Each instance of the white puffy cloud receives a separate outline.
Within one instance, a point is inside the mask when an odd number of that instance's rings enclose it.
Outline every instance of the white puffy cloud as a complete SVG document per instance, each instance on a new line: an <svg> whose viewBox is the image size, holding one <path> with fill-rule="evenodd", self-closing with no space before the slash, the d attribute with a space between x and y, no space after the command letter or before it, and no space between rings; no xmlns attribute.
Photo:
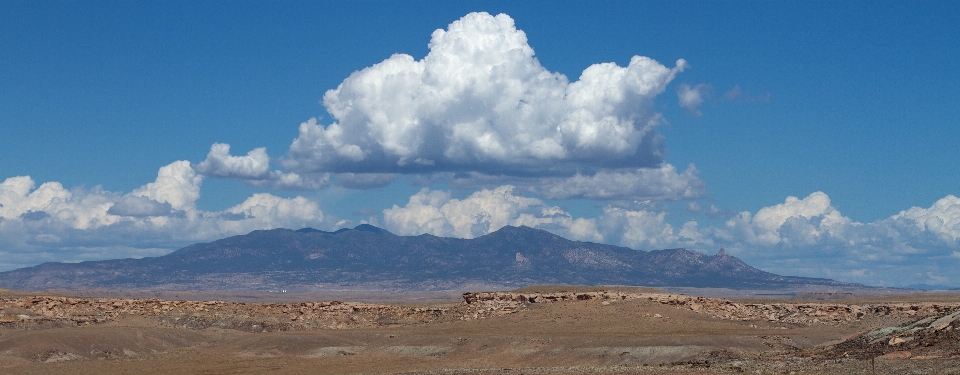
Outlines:
<svg viewBox="0 0 960 375"><path fill-rule="evenodd" d="M270 167L270 159L265 148L257 148L248 152L246 156L234 156L230 155L230 145L222 143L214 143L211 147L206 159L195 166L195 170L202 175L214 177L245 179L265 179L269 177Z"/></svg>
<svg viewBox="0 0 960 375"><path fill-rule="evenodd" d="M178 161L159 169L157 179L127 194L105 191L100 188L66 190L58 182L47 182L35 188L36 184L29 176L11 177L0 184L0 270L32 265L45 261L71 261L160 255L190 243L213 240L258 229L314 227L328 226L317 202L302 197L284 198L268 194L255 194L236 206L217 212L199 211L194 204L199 197L202 179L186 161Z"/></svg>
<svg viewBox="0 0 960 375"><path fill-rule="evenodd" d="M914 207L882 220L866 223L856 222L844 216L832 205L829 197L824 192L815 192L804 198L787 197L783 203L762 208L755 213L742 212L726 221L723 227L701 228L697 231L703 240L709 240L719 246L724 246L753 265L774 272L807 276L834 278L877 285L898 286L923 283L943 285L945 279L960 280L960 261L953 255L958 253L960 226L960 199L950 195L937 201L929 208ZM890 272L897 272L898 278L889 278Z"/></svg>
<svg viewBox="0 0 960 375"><path fill-rule="evenodd" d="M411 197L406 205L401 207L395 205L383 212L386 228L398 234L413 235L425 233L441 236L472 238L493 232L507 225L517 226L522 225L547 230L559 235L574 239L608 243L646 250L683 246L713 246L713 241L697 230L697 222L688 222L678 229L666 222L667 213L645 210L633 210L610 206L605 207L602 215L596 218L576 218L559 207L551 206L536 198L530 198L515 194L516 187L507 185L492 189L482 189L461 200L452 197L449 192L424 189Z"/></svg>
<svg viewBox="0 0 960 375"><path fill-rule="evenodd" d="M200 188L203 177L196 173L188 161L178 161L160 168L156 180L133 191L130 195L146 197L162 203L169 203L173 209L182 210L192 210L195 206L195 202L200 196Z"/></svg>
<svg viewBox="0 0 960 375"><path fill-rule="evenodd" d="M801 200L791 196L786 198L784 203L760 209L753 217L752 221L755 237L758 242L765 244L776 244L784 241L811 244L817 243L822 235L840 232L844 227L852 223L850 219L845 217L831 205L830 199L824 192L816 192ZM780 233L785 229L790 229L790 233Z"/></svg>
<svg viewBox="0 0 960 375"><path fill-rule="evenodd" d="M435 235L471 238L495 231L505 225L524 225L544 229L569 238L614 244L644 250L682 247L710 252L724 246L729 252L762 269L781 274L831 278L874 285L900 286L919 283L956 285L960 275L960 252L957 235L960 231L960 199L952 195L939 200L928 208L911 208L889 218L869 223L856 222L842 215L824 192L815 192L804 198L788 197L782 203L762 208L755 213L742 212L731 217L721 226L703 226L694 220L671 224L667 211L650 209L630 209L608 204L596 218L579 218L537 199L517 195L514 186L502 186L495 189L483 189L463 199L453 198L450 193L425 189L414 195L405 206L383 210L387 228L399 234L431 233ZM709 214L716 210L687 209ZM888 278L892 271L903 277Z"/></svg>
<svg viewBox="0 0 960 375"><path fill-rule="evenodd" d="M19 176L6 179L0 186L0 217L7 220L24 218L33 221L40 219L46 219L59 221L72 228L81 229L94 228L115 223L117 218L106 214L116 196L96 189L90 192L79 190L73 192L65 189L57 182L47 182L34 189L36 183L28 176ZM42 212L47 215L37 214Z"/></svg>
<svg viewBox="0 0 960 375"><path fill-rule="evenodd" d="M960 199L951 195L937 201L929 208L914 207L882 220L866 223L851 220L834 207L828 195L822 192L815 192L803 198L787 197L782 203L762 208L754 213L743 211L726 220L725 225L703 227L695 221L688 221L679 228L667 222L667 214L661 211L631 210L608 206L598 220L598 230L606 242L645 250L674 247L684 247L710 251L723 246L753 266L780 274L831 278L874 285L899 286L924 283L960 286L960 264L958 236L960 232ZM711 213L696 206L687 210ZM896 273L899 277L889 278L890 273Z"/></svg>
<svg viewBox="0 0 960 375"><path fill-rule="evenodd" d="M411 235L427 233L439 236L449 236L465 238L474 238L497 230L507 225L518 226L522 225L549 230L572 238L598 241L603 239L597 232L595 221L591 219L576 218L556 207L549 206L538 199L515 195L513 186L506 185L493 189L480 190L461 200L454 198L447 192L424 189L410 198L406 206L400 207L396 205L383 211L386 228L396 233Z"/></svg>
<svg viewBox="0 0 960 375"><path fill-rule="evenodd" d="M786 254L798 253L803 257L816 257L834 253L840 248L851 247L860 248L867 243L878 241L875 237L877 228L867 227L844 216L832 205L829 196L822 192L815 192L802 199L791 196L787 197L783 203L762 208L754 214L745 211L735 215L727 220L724 227L709 229L719 242L724 242L735 249L745 249L742 254L753 254L759 256L766 254L778 254L782 257Z"/></svg>
<svg viewBox="0 0 960 375"><path fill-rule="evenodd" d="M721 226L703 226L695 221L671 223L668 213L658 208L630 209L609 204L598 217L576 217L539 199L518 194L522 189L508 185L490 189L482 189L460 200L448 192L424 189L410 197L406 205L382 210L384 227L399 234L422 234L474 238L509 225L523 225L544 229L569 238L620 245L645 250L679 247L710 251L723 247L753 265L776 273L831 278L877 285L934 284L955 285L960 276L960 199L950 194L927 208L912 207L888 218L869 223L858 223L842 215L825 193L815 192L804 198L788 197L781 203L732 216ZM236 206L217 212L200 211L194 206L202 179L182 160L160 168L156 180L125 195L96 188L66 190L57 182L47 182L39 186L28 176L7 178L0 185L0 270L48 261L79 260L160 255L183 245L244 233L257 229L332 226L316 202L302 197L284 198L268 194L255 194ZM688 206L688 212L711 212ZM892 279L887 276L893 271L900 277Z"/></svg>
<svg viewBox="0 0 960 375"><path fill-rule="evenodd" d="M665 222L666 212L653 212L642 210L636 211L613 207L606 207L601 218L601 225L609 241L633 248L657 249L665 247L671 247L676 243L677 239L673 226Z"/></svg>
<svg viewBox="0 0 960 375"><path fill-rule="evenodd" d="M226 213L244 216L246 220L257 219L255 225L260 228L294 227L298 228L323 221L323 214L317 203L303 197L283 198L261 192L250 197L240 204L223 211Z"/></svg>
<svg viewBox="0 0 960 375"><path fill-rule="evenodd" d="M328 186L330 177L328 173L298 173L270 170L270 159L265 148L257 148L248 152L246 156L234 156L230 154L230 144L214 143L211 147L205 160L193 166L196 172L204 176L235 179L240 180L249 185L261 187L267 187L284 190L313 190Z"/></svg>
<svg viewBox="0 0 960 375"><path fill-rule="evenodd" d="M697 221L687 221L678 228L667 222L667 212L642 209L628 209L611 205L604 208L603 213L599 218L598 229L607 243L638 249L649 250L683 247L697 249L710 249L715 245L710 237L699 230Z"/></svg>
<svg viewBox="0 0 960 375"><path fill-rule="evenodd" d="M652 101L686 64L680 59L675 68L668 68L649 58L634 56L625 68L612 63L595 64L584 70L578 81L570 82L564 75L546 70L536 59L524 32L517 29L509 16L472 13L432 34L429 54L420 61L402 53L353 74L324 96L323 104L336 121L324 126L312 119L300 125L299 137L293 141L284 165L296 172L406 173L471 171L504 175L572 175L583 169L658 167L663 157L662 137L654 131L661 118L650 108Z"/></svg>
<svg viewBox="0 0 960 375"><path fill-rule="evenodd" d="M708 90L709 90L709 86L705 84L700 84L695 86L691 86L685 83L680 85L677 91L680 106L688 110L692 114L699 117L702 113L699 108L702 103L703 103Z"/></svg>
<svg viewBox="0 0 960 375"><path fill-rule="evenodd" d="M694 199L706 194L694 166L679 174L674 166L663 163L664 138L655 131L662 118L653 108L653 101L687 65L681 58L672 69L649 58L634 55L626 66L603 62L586 67L576 81L541 66L524 34L506 14L471 13L432 34L427 55L420 61L401 53L349 75L337 88L325 92L323 104L334 121L323 125L315 118L300 124L298 135L281 161L284 171L270 170L270 160L264 148L253 149L244 156L230 155L230 145L219 143L212 145L206 159L193 167L204 176L238 179L249 185L282 189L315 189L327 186L333 174L338 185L352 190L389 186L401 173L429 179L446 173L454 184L491 188L508 184L549 199L584 198L617 201ZM705 86L700 85L686 91L702 92Z"/></svg>
<svg viewBox="0 0 960 375"><path fill-rule="evenodd" d="M960 198L952 195L948 195L934 203L930 208L913 207L907 210L902 211L885 222L891 226L905 229L911 227L915 229L909 232L927 232L934 236L943 243L956 246L960 237Z"/></svg>
<svg viewBox="0 0 960 375"><path fill-rule="evenodd" d="M60 184L55 182L44 184L41 188L36 191L32 191L35 186L35 182L28 176L19 176L8 178L0 184L0 216L9 219L18 217L26 212L40 210L48 205L54 200L63 200L70 197L70 193L64 190Z"/></svg>

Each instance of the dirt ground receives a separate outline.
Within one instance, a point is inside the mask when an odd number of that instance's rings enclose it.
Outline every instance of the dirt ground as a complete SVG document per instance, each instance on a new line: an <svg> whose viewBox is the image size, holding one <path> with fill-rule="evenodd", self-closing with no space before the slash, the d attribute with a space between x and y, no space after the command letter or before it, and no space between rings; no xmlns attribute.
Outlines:
<svg viewBox="0 0 960 375"><path fill-rule="evenodd" d="M790 374L960 374L960 296L955 294L860 297L850 301L744 300L693 297L644 288L597 288L543 287L510 292L469 294L459 301L370 303L329 301L269 303L121 298L78 297L61 293L44 295L0 290L0 374L302 374L398 373L403 374L583 374L705 374L728 373Z"/></svg>

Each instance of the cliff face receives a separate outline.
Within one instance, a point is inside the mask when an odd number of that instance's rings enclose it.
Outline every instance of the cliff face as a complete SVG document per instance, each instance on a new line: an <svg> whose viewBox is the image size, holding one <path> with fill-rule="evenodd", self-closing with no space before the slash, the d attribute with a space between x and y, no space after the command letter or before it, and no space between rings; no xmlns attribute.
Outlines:
<svg viewBox="0 0 960 375"><path fill-rule="evenodd" d="M568 240L545 231L524 227L508 227L475 239L442 238L430 235L398 236L368 224L328 233L308 228L295 231L286 229L261 230L208 243L192 245L160 257L86 262L74 264L52 263L0 273L0 287L27 290L54 289L169 289L192 290L308 290L346 288L407 291L456 289L468 285L521 286L535 284L636 285L772 289L810 285L840 286L845 285L831 280L779 276L756 269L722 252L712 256L684 249L675 249L647 252L614 246Z"/></svg>

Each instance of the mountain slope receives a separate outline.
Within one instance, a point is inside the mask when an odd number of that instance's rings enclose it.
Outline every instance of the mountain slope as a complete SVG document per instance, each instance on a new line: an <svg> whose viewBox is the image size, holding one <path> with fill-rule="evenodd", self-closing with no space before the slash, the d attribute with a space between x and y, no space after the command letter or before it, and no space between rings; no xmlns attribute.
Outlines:
<svg viewBox="0 0 960 375"><path fill-rule="evenodd" d="M286 229L260 230L207 243L191 245L161 257L84 262L75 264L51 263L0 273L0 287L27 290L56 289L158 289L193 290L266 290L283 289L297 291L328 290L335 288L373 289L398 291L455 289L470 284L517 286L544 284L632 285L774 289L806 286L840 286L849 285L830 280L780 276L756 269L722 252L712 256L684 249L675 249L646 252L615 246L568 240L545 231L524 227L507 227L475 239L442 238L430 235L399 236L368 224L355 228L328 232L307 228L295 231Z"/></svg>

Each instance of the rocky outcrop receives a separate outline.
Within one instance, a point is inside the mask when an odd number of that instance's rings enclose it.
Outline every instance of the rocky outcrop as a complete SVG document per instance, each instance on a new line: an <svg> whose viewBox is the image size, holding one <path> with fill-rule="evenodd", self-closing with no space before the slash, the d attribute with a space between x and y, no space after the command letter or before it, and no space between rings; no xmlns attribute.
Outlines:
<svg viewBox="0 0 960 375"><path fill-rule="evenodd" d="M524 293L510 292L485 292L465 293L461 304L441 304L417 307L398 305L331 301L292 303L253 303L217 301L180 301L155 299L79 298L40 296L0 299L0 327L30 329L89 325L107 322L130 316L151 317L171 326L195 329L214 327L236 329L251 332L350 328L413 324L446 321L481 319L511 314L526 308L531 304L568 302L610 304L619 301L638 300L709 315L720 319L738 321L764 321L797 325L824 324L835 325L852 323L866 317L887 316L906 321L917 321L917 325L874 334L864 339L873 342L882 337L884 342L914 342L913 333L931 329L938 331L945 329L960 317L960 303L835 304L831 303L743 303L722 299L663 293L629 293L613 291L592 292Z"/></svg>
<svg viewBox="0 0 960 375"><path fill-rule="evenodd" d="M641 299L713 316L721 319L743 321L764 321L794 324L841 324L859 320L867 315L896 315L906 319L912 318L916 319L947 314L960 308L960 303L913 303L867 304L803 303L739 303L725 299L689 296L680 294L652 293L596 292L575 293L571 292L548 293L482 292L477 293L466 293L462 296L466 304L480 304L495 308L495 311L514 311L520 304L568 301L603 300L608 301Z"/></svg>
<svg viewBox="0 0 960 375"><path fill-rule="evenodd" d="M960 358L960 303L909 303L865 304L811 303L745 303L716 298L699 297L667 293L634 293L615 291L526 293L512 292L466 292L461 303L437 303L418 306L330 301L291 303L259 303L116 298L75 298L58 296L0 297L0 328L26 330L94 325L131 317L154 319L164 326L183 329L219 328L256 332L366 328L495 318L527 309L533 304L561 303L610 305L632 301L641 305L669 307L732 321L767 321L779 326L840 325L853 324L860 320L902 322L908 323L873 330L836 344L802 351L794 346L774 341L770 347L781 348L785 356L834 359L849 357L862 359L885 358ZM70 360L63 353L51 352L36 359L40 361ZM660 313L647 316L665 318Z"/></svg>
<svg viewBox="0 0 960 375"><path fill-rule="evenodd" d="M832 358L851 357L863 359L879 357L886 358L912 358L919 359L952 358L960 357L960 308L947 314L940 314L928 316L908 324L881 328L870 331L836 345L830 346L822 350L815 351L810 355L821 357Z"/></svg>
<svg viewBox="0 0 960 375"><path fill-rule="evenodd" d="M688 296L680 294L649 293L595 292L577 293L571 292L543 293L480 292L463 294L464 304L477 306L473 316L461 317L461 319L475 319L512 313L528 304L587 301L599 301L604 304L627 300L640 300L705 314L721 319L739 321L765 321L794 326L851 324L860 320L880 317L912 323L877 329L827 347L820 347L801 352L794 346L781 342L783 338L772 337L769 346L784 350L783 356L796 358L798 354L804 357L826 359L853 358L862 360L876 358L910 358L915 359L960 358L960 303L901 303L879 304L793 303L740 303L724 299ZM653 314L659 319L661 314Z"/></svg>
<svg viewBox="0 0 960 375"><path fill-rule="evenodd" d="M216 301L173 301L154 299L92 299L42 296L11 299L0 299L0 327L23 329L36 329L87 325L107 322L130 316L139 316L155 318L168 325L185 328L200 329L211 327L235 329L252 332L261 332L318 329L336 329L425 322L442 318L447 309L441 308L417 308L383 304L347 303L336 301L293 303L251 303Z"/></svg>

